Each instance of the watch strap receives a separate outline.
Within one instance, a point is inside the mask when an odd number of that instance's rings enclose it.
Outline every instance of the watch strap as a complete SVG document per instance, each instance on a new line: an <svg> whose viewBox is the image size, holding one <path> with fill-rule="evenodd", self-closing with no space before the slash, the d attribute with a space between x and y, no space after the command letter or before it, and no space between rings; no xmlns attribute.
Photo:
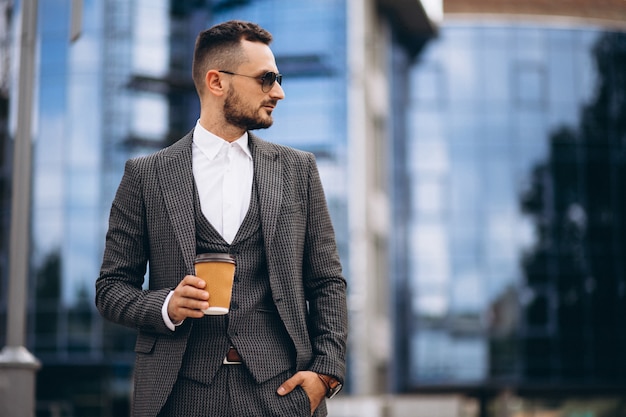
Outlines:
<svg viewBox="0 0 626 417"><path fill-rule="evenodd" d="M327 389L326 395L329 399L330 398L335 395L338 391L338 389L341 385L341 383L335 378L334 377L318 373L317 376L318 374L319 379L323 382Z"/></svg>

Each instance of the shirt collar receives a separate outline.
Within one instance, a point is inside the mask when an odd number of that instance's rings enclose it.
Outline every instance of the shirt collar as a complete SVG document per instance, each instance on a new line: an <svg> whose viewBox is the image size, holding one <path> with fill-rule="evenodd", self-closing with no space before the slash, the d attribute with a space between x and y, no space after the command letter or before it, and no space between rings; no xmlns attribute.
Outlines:
<svg viewBox="0 0 626 417"><path fill-rule="evenodd" d="M217 155L222 147L229 142L210 132L200 125L199 120L194 128L193 137L193 142L206 156L210 160L214 159ZM249 148L249 141L248 132L246 131L241 137L231 143L240 147L250 159L253 159Z"/></svg>

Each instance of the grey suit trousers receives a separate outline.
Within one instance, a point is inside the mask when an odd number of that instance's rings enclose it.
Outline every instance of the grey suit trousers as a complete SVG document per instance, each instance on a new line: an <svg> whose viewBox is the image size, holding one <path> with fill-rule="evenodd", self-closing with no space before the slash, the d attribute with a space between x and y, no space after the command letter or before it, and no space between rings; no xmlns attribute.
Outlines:
<svg viewBox="0 0 626 417"><path fill-rule="evenodd" d="M179 377L167 402L157 417L310 417L310 405L308 397L301 387L297 387L293 392L283 397L279 396L276 391L280 384L293 375L292 371L287 371L261 384L257 383L244 365L223 365L210 385L206 385L183 377ZM326 405L323 400L313 416L326 415Z"/></svg>

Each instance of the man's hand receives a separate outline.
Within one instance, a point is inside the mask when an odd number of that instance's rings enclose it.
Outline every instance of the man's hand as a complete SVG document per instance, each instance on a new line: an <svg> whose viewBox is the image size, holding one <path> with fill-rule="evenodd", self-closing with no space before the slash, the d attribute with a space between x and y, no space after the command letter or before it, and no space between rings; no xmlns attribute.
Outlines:
<svg viewBox="0 0 626 417"><path fill-rule="evenodd" d="M206 285L205 281L193 275L187 275L176 287L167 307L167 311L170 318L174 323L179 323L187 318L202 318L204 315L203 311L209 307L208 299L210 295L204 289Z"/></svg>
<svg viewBox="0 0 626 417"><path fill-rule="evenodd" d="M312 416L326 394L327 389L316 373L311 371L300 371L287 380L278 388L277 393L282 396L283 396L291 392L298 386L302 387L309 399L311 407L311 414Z"/></svg>

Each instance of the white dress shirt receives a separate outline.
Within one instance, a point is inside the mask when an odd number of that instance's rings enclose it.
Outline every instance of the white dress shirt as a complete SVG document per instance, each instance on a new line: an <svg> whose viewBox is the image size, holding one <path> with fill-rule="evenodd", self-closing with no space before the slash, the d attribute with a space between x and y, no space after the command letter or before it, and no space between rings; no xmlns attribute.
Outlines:
<svg viewBox="0 0 626 417"><path fill-rule="evenodd" d="M192 148L192 170L199 197L201 210L205 217L228 243L232 242L249 208L253 178L253 163L248 144L248 136L247 131L238 139L230 143L206 130L198 122L194 128ZM174 330L175 326L171 321L167 312L167 306L173 292L170 292L164 303L162 310L163 319L170 329Z"/></svg>
<svg viewBox="0 0 626 417"><path fill-rule="evenodd" d="M249 208L253 176L253 167L252 158L248 145L248 132L234 142L230 143L207 131L198 122L194 131L192 148L193 168L193 173L200 200L202 212L212 225L223 237L228 243L232 242Z"/></svg>

